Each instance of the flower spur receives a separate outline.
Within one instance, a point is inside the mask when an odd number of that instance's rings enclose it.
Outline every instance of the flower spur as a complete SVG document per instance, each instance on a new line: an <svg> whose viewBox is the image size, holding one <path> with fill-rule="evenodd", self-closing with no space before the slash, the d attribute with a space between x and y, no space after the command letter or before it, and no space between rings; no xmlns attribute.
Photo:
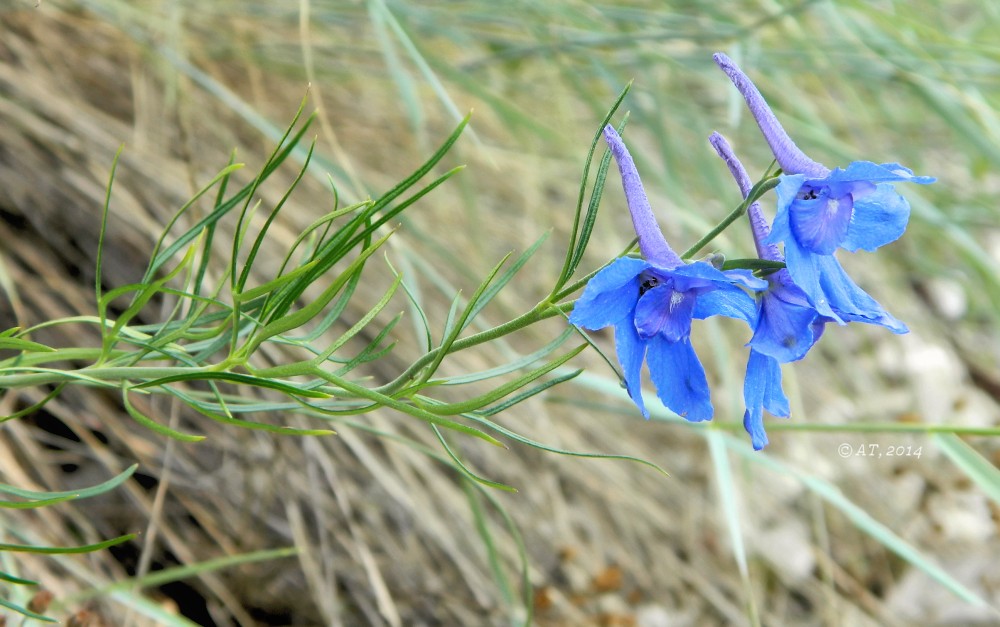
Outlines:
<svg viewBox="0 0 1000 627"><path fill-rule="evenodd" d="M756 87L728 56L718 52L713 58L740 91L783 173L776 190L778 200L777 213L767 243L784 243L785 259L791 278L807 295L819 313L842 324L851 321L861 321L884 326L897 333L906 333L906 326L887 313L881 306L850 279L832 254L838 248L872 251L897 239L904 232L909 216L909 203L893 189L893 182L933 183L934 177L914 176L912 171L896 163L877 164L866 161L856 161L843 168L830 169L806 156L789 137Z"/></svg>

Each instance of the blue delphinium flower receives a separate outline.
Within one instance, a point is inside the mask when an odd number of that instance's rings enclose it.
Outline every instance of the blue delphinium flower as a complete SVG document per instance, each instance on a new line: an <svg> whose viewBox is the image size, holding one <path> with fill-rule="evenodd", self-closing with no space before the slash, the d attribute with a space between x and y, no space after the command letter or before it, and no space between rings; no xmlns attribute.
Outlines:
<svg viewBox="0 0 1000 627"><path fill-rule="evenodd" d="M780 363L800 360L819 339L826 324L834 319L822 315L811 305L807 296L793 281L787 269L783 268L766 276L768 288L758 294L757 315L751 326L755 332L749 343L750 350L744 386L744 399L745 403L744 426L750 435L754 450L762 450L768 443L763 423L763 409L778 417L787 417L790 413L788 401L782 390ZM784 258L775 244L767 242L770 230L759 204L755 202L747 209L758 257L765 260L783 262ZM749 176L725 139L716 132L709 139L719 156L723 158L745 198L749 193L752 185Z"/></svg>
<svg viewBox="0 0 1000 627"><path fill-rule="evenodd" d="M781 180L777 187L778 207L772 231L767 241L771 243L783 242L787 267L792 279L806 294L819 313L841 323L860 321L882 325L897 333L905 333L907 329L850 279L832 254L838 247L854 252L860 249L872 251L897 239L904 232L909 216L909 204L893 188L892 182L902 181L926 184L935 181L932 177L914 176L912 171L896 163L877 164L865 161L855 161L843 169L829 169L805 155L788 136L755 86L727 55L718 53L713 57L742 94L783 172Z"/></svg>
<svg viewBox="0 0 1000 627"><path fill-rule="evenodd" d="M618 165L628 205L643 258L622 257L609 264L590 280L570 317L570 323L592 330L614 325L617 356L623 369L626 389L645 417L650 417L641 396L641 368L645 360L660 399L666 407L690 421L710 420L713 413L705 372L690 342L691 319L723 314L749 322L756 318L756 302L742 289L763 290L767 284L746 271L722 271L703 261L686 263L671 249L659 229L632 158L616 130L608 124L603 133Z"/></svg>

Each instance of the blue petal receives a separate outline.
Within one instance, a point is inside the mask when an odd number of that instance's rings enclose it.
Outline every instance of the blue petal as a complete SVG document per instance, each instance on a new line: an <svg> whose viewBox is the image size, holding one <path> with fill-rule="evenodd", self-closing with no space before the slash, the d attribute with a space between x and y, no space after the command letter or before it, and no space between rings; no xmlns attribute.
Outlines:
<svg viewBox="0 0 1000 627"><path fill-rule="evenodd" d="M702 319L715 315L719 315L742 320L752 327L755 325L758 313L757 303L755 299L739 288L733 285L723 285L715 290L699 294L694 309L694 318Z"/></svg>
<svg viewBox="0 0 1000 627"><path fill-rule="evenodd" d="M806 180L805 175L800 174L796 175L780 175L779 183L775 189L777 197L777 212L771 228L771 234L763 241L767 244L776 244L780 242L786 242L792 239L792 235L789 210Z"/></svg>
<svg viewBox="0 0 1000 627"><path fill-rule="evenodd" d="M894 162L881 164L882 168L891 172L897 176L899 181L920 184L930 184L936 181L936 177L926 176L914 176L912 170Z"/></svg>
<svg viewBox="0 0 1000 627"><path fill-rule="evenodd" d="M781 388L781 371L778 361L751 349L748 362L744 387L744 398L746 409L744 416L744 427L751 437L752 444L755 450L762 450L768 443L763 423L763 413L764 409L776 416L787 417L790 412L788 401Z"/></svg>
<svg viewBox="0 0 1000 627"><path fill-rule="evenodd" d="M836 313L835 317L847 321L854 321L883 326L895 333L900 334L908 332L906 325L892 316L883 309L880 304L853 282L836 259L832 256L816 256L816 268L818 269L821 289L831 307Z"/></svg>
<svg viewBox="0 0 1000 627"><path fill-rule="evenodd" d="M808 181L801 189L798 197L794 200L789 208L790 224L793 235L803 248L819 254L832 254L845 239L851 219L853 206L853 199L851 193L836 193L827 187L814 187ZM806 193L809 197L804 199Z"/></svg>
<svg viewBox="0 0 1000 627"><path fill-rule="evenodd" d="M665 406L687 420L694 422L710 420L713 414L709 389L705 372L689 341L669 342L661 334L651 339L648 345L647 360L651 377L657 389L658 396Z"/></svg>
<svg viewBox="0 0 1000 627"><path fill-rule="evenodd" d="M819 316L818 312L810 306L790 302L782 297L785 292L789 292L790 288L781 286L765 294L762 298L761 314L749 346L756 351L773 358L780 362L788 362L801 359L815 343L818 338L814 335L813 324Z"/></svg>
<svg viewBox="0 0 1000 627"><path fill-rule="evenodd" d="M832 319L840 324L847 324L834 311L821 283L821 275L822 269L819 259L832 259L836 264L836 259L831 255L818 255L802 248L793 238L785 242L786 267L795 284L808 296L810 302L819 314Z"/></svg>
<svg viewBox="0 0 1000 627"><path fill-rule="evenodd" d="M868 161L856 161L843 168L835 168L824 180L828 184L837 184L859 182L882 183L900 181L911 182L921 184L927 184L935 181L934 177L914 176L911 170L897 163L876 164Z"/></svg>
<svg viewBox="0 0 1000 627"><path fill-rule="evenodd" d="M724 272L703 261L698 261L671 269L668 274L673 277L676 289L680 291L714 289L722 285L728 285L736 282L742 284L749 289L759 290L766 288L767 282L752 276L749 272L736 270Z"/></svg>
<svg viewBox="0 0 1000 627"><path fill-rule="evenodd" d="M569 319L572 324L593 330L619 323L626 318L630 319L639 295L639 284L636 277L651 266L641 259L624 257L616 260L596 274L588 283L581 297L577 302Z"/></svg>
<svg viewBox="0 0 1000 627"><path fill-rule="evenodd" d="M645 418L649 419L649 414L644 405L641 390L641 370L646 351L646 342L640 338L630 319L615 326L615 339L617 356L623 370L626 388L631 398L636 404Z"/></svg>
<svg viewBox="0 0 1000 627"><path fill-rule="evenodd" d="M648 338L661 333L668 339L675 342L688 337L690 334L692 315L696 299L695 294L688 292L681 292L674 290L671 283L666 283L648 290L639 300L636 306L635 326L641 338Z"/></svg>
<svg viewBox="0 0 1000 627"><path fill-rule="evenodd" d="M731 283L753 291L762 291L768 288L768 281L755 276L750 270L739 269L733 270L726 270L722 272Z"/></svg>
<svg viewBox="0 0 1000 627"><path fill-rule="evenodd" d="M910 212L910 207L906 199L896 192L892 184L884 183L878 185L874 193L854 201L854 214L845 239L841 244L846 249L852 252L861 249L872 251L899 238L905 230Z"/></svg>

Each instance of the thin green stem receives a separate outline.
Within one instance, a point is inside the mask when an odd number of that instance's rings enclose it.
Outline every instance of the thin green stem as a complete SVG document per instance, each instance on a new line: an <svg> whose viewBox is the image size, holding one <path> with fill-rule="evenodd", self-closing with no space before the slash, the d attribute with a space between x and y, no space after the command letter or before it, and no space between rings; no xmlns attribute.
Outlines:
<svg viewBox="0 0 1000 627"><path fill-rule="evenodd" d="M205 367L185 367L181 366L167 367L106 367L71 370L38 369L30 372L0 376L0 389L19 388L67 382L72 382L76 384L117 388L122 380L150 380L184 374L214 373L220 369L217 365Z"/></svg>
<svg viewBox="0 0 1000 627"><path fill-rule="evenodd" d="M692 257L726 229L730 225L746 213L751 204L760 198L763 194L777 186L780 180L777 176L759 181L751 190L746 199L714 228L690 248L681 255L682 259L688 259Z"/></svg>

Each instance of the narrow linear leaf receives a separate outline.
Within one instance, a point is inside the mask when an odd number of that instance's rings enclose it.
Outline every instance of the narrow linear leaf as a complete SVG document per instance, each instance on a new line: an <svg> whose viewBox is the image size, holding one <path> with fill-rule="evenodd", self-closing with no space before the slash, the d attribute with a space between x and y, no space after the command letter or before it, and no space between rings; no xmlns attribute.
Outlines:
<svg viewBox="0 0 1000 627"><path fill-rule="evenodd" d="M0 424L9 420L13 420L36 412L43 408L46 404L58 396L62 391L67 383L61 382L54 387L45 397L30 406L8 415L0 418Z"/></svg>
<svg viewBox="0 0 1000 627"><path fill-rule="evenodd" d="M0 597L0 606L4 607L24 616L31 619L49 623L57 623L58 621L54 619L31 611L26 608L8 601Z"/></svg>
<svg viewBox="0 0 1000 627"><path fill-rule="evenodd" d="M490 285L489 289L485 290L467 317L465 325L466 328L493 299L514 277L548 238L552 231L546 231L527 249L523 252L507 270L495 281Z"/></svg>
<svg viewBox="0 0 1000 627"><path fill-rule="evenodd" d="M442 381L441 385L453 386L476 382L507 374L524 368L535 362L548 356L561 346L565 341L575 333L574 328L567 328L558 336L543 347L532 353L494 368L462 375L450 376L446 381Z"/></svg>
<svg viewBox="0 0 1000 627"><path fill-rule="evenodd" d="M0 581L4 581L15 584L20 585L39 585L39 582L31 580L19 578L4 572L0 571Z"/></svg>
<svg viewBox="0 0 1000 627"><path fill-rule="evenodd" d="M132 476L138 467L138 463L133 465L109 480L88 488L70 491L54 492L41 492L28 490L5 484L0 484L0 493L9 494L27 499L70 498L86 498L105 493L116 488L125 482L128 478Z"/></svg>
<svg viewBox="0 0 1000 627"><path fill-rule="evenodd" d="M130 590L136 587L147 588L162 586L171 583L246 564L274 560L296 556L299 552L295 546L286 548L270 549L213 559L193 564L173 567L150 573L142 577L124 579L111 584L88 590L80 594L73 595L72 600L79 601L103 595L116 590Z"/></svg>
<svg viewBox="0 0 1000 627"><path fill-rule="evenodd" d="M464 414L464 416L519 443L541 450L565 456L598 459L622 460L637 463L651 468L666 476L671 476L664 469L652 462L639 458L626 455L583 452L562 449L541 443L521 435L490 420L478 413Z"/></svg>
<svg viewBox="0 0 1000 627"><path fill-rule="evenodd" d="M453 415L471 412L508 395L560 366L581 352L587 345L583 344L568 353L510 382L482 395L469 400L456 403L440 404L430 404L426 408L433 413L444 415Z"/></svg>
<svg viewBox="0 0 1000 627"><path fill-rule="evenodd" d="M417 386L427 382L436 371L447 355L458 336L468 323L470 315L476 304L509 257L511 253L507 253L494 267L477 288L471 297L469 302L461 316L450 332L443 339L433 360L424 370L423 374L418 379Z"/></svg>
<svg viewBox="0 0 1000 627"><path fill-rule="evenodd" d="M133 385L131 389L141 389L168 385L172 383L187 381L224 381L236 384L276 390L288 395L299 395L311 398L327 398L331 395L271 379L257 376L228 372L201 372L195 373L180 374L161 378Z"/></svg>
<svg viewBox="0 0 1000 627"><path fill-rule="evenodd" d="M252 338L248 340L242 353L246 355L252 354L262 342L271 337L288 331L301 326L318 315L321 310L328 304L350 278L354 274L359 272L364 263L393 233L389 232L360 253L344 271L314 300L296 312L270 322Z"/></svg>
<svg viewBox="0 0 1000 627"><path fill-rule="evenodd" d="M188 442L197 442L206 439L205 436L200 436L187 434L176 431L166 426L157 423L144 415L133 407L128 397L128 393L131 388L123 381L122 392L123 404L128 414L141 425L159 434L178 440Z"/></svg>
<svg viewBox="0 0 1000 627"><path fill-rule="evenodd" d="M4 501L0 500L0 509L10 509L19 510L39 508L67 501L73 499L73 496L58 497L29 501Z"/></svg>
<svg viewBox="0 0 1000 627"><path fill-rule="evenodd" d="M509 492L517 492L517 490L511 486L498 482L488 480L474 473L467 467L453 450L440 430L437 426L432 424L431 426L434 432L445 451L454 463L454 467L464 476L470 480L488 487L499 489Z"/></svg>
<svg viewBox="0 0 1000 627"><path fill-rule="evenodd" d="M508 607L512 607L514 603L514 594L509 580L504 569L504 565L489 527L489 521L478 498L482 493L478 491L474 492L467 481L464 486L469 505L472 511L474 523L486 550L491 571L497 585L500 589L501 595Z"/></svg>
<svg viewBox="0 0 1000 627"><path fill-rule="evenodd" d="M581 369L569 373L546 381L523 392L507 400L492 407L480 410L476 414L486 417L489 417L506 410L550 388L570 380L576 377L584 371Z"/></svg>
<svg viewBox="0 0 1000 627"><path fill-rule="evenodd" d="M266 218L249 251L241 273L236 282L237 289L233 292L242 292L249 277L258 253L269 230L275 219L301 181L309 167L315 147L315 141L312 141L296 177L292 182Z"/></svg>
<svg viewBox="0 0 1000 627"><path fill-rule="evenodd" d="M445 419L420 407L413 406L391 397L369 389L327 372L317 372L316 374L353 395L370 400L374 402L418 418L430 423L454 430L483 440L498 447L506 448L502 443L491 436L477 429L452 420Z"/></svg>
<svg viewBox="0 0 1000 627"><path fill-rule="evenodd" d="M180 250L185 247L201 233L204 228L214 225L228 210L219 213L214 212L194 225L171 245L161 251L162 246L173 227L180 219L204 195L219 183L227 181L232 173L242 168L243 164L231 163L220 171L173 215L166 225L150 256L150 263L143 276L142 283L148 282L164 264Z"/></svg>
<svg viewBox="0 0 1000 627"><path fill-rule="evenodd" d="M583 212L583 205L586 192L590 169L597 146L603 135L603 130L620 106L633 84L629 82L620 94L600 124L594 136L586 158L572 227L563 268L560 272L559 278L556 282L557 289L565 284L573 274L573 260L578 244L581 216Z"/></svg>
<svg viewBox="0 0 1000 627"><path fill-rule="evenodd" d="M72 547L53 547L7 544L9 543L0 543L0 551L7 551L40 554L76 554L87 553L97 551L129 541L137 537L137 534L128 534L98 543Z"/></svg>
<svg viewBox="0 0 1000 627"><path fill-rule="evenodd" d="M43 344L18 338L6 337L0 337L0 349L7 349L30 352L55 352L55 349Z"/></svg>
<svg viewBox="0 0 1000 627"><path fill-rule="evenodd" d="M217 412L204 409L201 404L186 401L186 396L178 390L172 388L171 393L186 402L189 406L200 414L214 421L224 424L253 430L269 432L278 435L309 436L318 436L335 435L334 431L327 429L303 429L285 426L279 426L233 418L225 406L221 407L222 411Z"/></svg>
<svg viewBox="0 0 1000 627"><path fill-rule="evenodd" d="M567 280L573 275L583 258L595 225L612 156L610 151L605 151L600 163L587 209L573 252L568 269ZM619 134L623 133L628 121L628 113L617 128ZM599 133L603 134L603 125Z"/></svg>

